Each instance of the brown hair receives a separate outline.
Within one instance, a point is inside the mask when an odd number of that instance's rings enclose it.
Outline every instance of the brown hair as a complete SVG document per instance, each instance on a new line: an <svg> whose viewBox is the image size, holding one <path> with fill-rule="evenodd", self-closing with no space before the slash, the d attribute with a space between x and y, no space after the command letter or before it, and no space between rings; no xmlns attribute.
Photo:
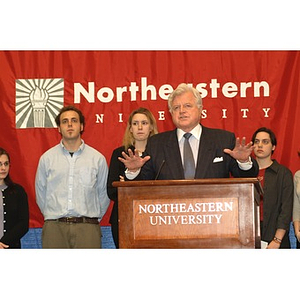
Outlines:
<svg viewBox="0 0 300 300"><path fill-rule="evenodd" d="M59 128L60 124L60 118L61 114L67 111L75 111L79 116L80 124L85 125L85 118L80 110L74 106L70 105L68 106L66 106L61 109L55 119L56 124ZM82 129L81 134L83 131Z"/></svg>

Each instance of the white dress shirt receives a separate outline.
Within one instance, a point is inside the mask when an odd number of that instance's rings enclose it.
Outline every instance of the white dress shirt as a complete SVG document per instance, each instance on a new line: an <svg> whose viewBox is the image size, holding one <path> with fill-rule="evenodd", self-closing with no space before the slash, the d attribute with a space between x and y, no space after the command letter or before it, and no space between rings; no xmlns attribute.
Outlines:
<svg viewBox="0 0 300 300"><path fill-rule="evenodd" d="M192 151L195 163L195 167L197 164L197 160L199 148L199 143L202 131L202 128L200 124L198 124L190 133L192 134L189 139L189 141ZM177 134L180 151L181 155L182 163L183 165L183 155L184 139L185 141L184 134L187 133L178 128L177 130Z"/></svg>

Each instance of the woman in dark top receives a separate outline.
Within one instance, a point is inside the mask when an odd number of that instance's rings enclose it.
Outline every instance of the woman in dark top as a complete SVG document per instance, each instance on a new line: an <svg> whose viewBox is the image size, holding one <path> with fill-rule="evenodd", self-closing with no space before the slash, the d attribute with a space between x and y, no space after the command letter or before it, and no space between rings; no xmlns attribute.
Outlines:
<svg viewBox="0 0 300 300"><path fill-rule="evenodd" d="M112 154L110 162L109 169L107 185L107 189L109 198L114 201L114 203L110 219L111 228L114 241L116 248L119 248L118 229L118 201L117 188L112 186L112 182L117 181L124 180L125 166L118 158L122 156L122 152L124 151L127 153L129 148L134 151L136 149L141 156L145 150L148 138L153 135L158 133L156 121L153 115L148 109L144 108L138 108L131 113L129 117L123 139L123 145L115 149Z"/></svg>
<svg viewBox="0 0 300 300"><path fill-rule="evenodd" d="M27 194L22 186L13 182L9 176L10 162L9 154L2 148L0 148L0 249L4 249L21 248L21 244L20 239L27 233L29 226L29 214Z"/></svg>

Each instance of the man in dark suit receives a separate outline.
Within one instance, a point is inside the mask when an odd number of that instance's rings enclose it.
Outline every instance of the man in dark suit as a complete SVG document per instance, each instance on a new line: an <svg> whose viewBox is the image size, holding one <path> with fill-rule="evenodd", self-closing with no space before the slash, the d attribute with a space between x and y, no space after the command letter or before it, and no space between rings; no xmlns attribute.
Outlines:
<svg viewBox="0 0 300 300"><path fill-rule="evenodd" d="M147 156L141 157L137 153L129 152L129 154L123 153L119 160L123 162L127 168L126 175L127 179L141 179L145 180L162 179L170 179L213 178L226 178L231 175L235 177L256 177L258 174L258 166L255 160L252 160L250 156L253 149L252 142L246 144L245 138L240 139L236 139L234 134L224 130L207 128L200 125L202 109L202 99L198 90L183 83L178 86L170 95L168 101L169 110L176 129L158 134L151 137L147 143L146 152ZM184 164L185 158L184 150L185 139L185 133L191 134L188 138L192 152L194 169L192 177L185 177L185 171L186 168Z"/></svg>

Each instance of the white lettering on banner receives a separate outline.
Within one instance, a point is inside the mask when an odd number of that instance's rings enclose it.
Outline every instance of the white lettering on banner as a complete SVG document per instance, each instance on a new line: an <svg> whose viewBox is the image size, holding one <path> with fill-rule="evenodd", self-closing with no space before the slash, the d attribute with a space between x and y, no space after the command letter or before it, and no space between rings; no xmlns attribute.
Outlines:
<svg viewBox="0 0 300 300"><path fill-rule="evenodd" d="M104 123L104 115L103 113L101 114L95 114L95 119L96 119L95 123ZM164 121L165 119L165 111L157 111L157 116L159 117L155 118L160 121ZM241 112L241 117L245 119L248 118L248 114L247 114L250 110L247 108L245 108L240 110ZM262 108L264 118L269 118L269 111L272 109L270 108ZM222 109L220 114L221 118L226 119L227 117L227 109ZM208 116L207 110L205 109L203 109L201 118L205 120ZM123 123L123 115L124 114L120 113L118 115L118 121L119 123ZM153 114L155 114L154 110L152 110ZM111 114L109 117L111 118Z"/></svg>
<svg viewBox="0 0 300 300"><path fill-rule="evenodd" d="M249 109L241 109L242 114L243 112L242 118L247 118L247 116L246 112L249 112Z"/></svg>
<svg viewBox="0 0 300 300"><path fill-rule="evenodd" d="M227 109L222 109L223 114L222 117L223 118L227 118L227 114L225 113L227 113Z"/></svg>
<svg viewBox="0 0 300 300"><path fill-rule="evenodd" d="M161 121L165 120L165 112L163 111L158 111L158 120Z"/></svg>
<svg viewBox="0 0 300 300"><path fill-rule="evenodd" d="M96 114L96 123L103 123L104 121L104 114Z"/></svg>
<svg viewBox="0 0 300 300"><path fill-rule="evenodd" d="M104 87L100 89L99 90L97 93L97 97L100 101L104 103L108 103L111 102L114 96L114 95L113 91L109 88L108 87Z"/></svg>
<svg viewBox="0 0 300 300"><path fill-rule="evenodd" d="M122 119L123 115L122 113L117 114L119 115L119 123L122 123L123 121L123 117Z"/></svg>
<svg viewBox="0 0 300 300"><path fill-rule="evenodd" d="M90 103L94 103L95 101L95 83L93 82L88 82L88 92L81 84L77 83L74 83L74 103L80 103L80 94ZM79 97L79 101L77 100Z"/></svg>
<svg viewBox="0 0 300 300"><path fill-rule="evenodd" d="M267 118L269 117L268 113L270 110L270 108L263 108L263 110L265 113L264 117Z"/></svg>
<svg viewBox="0 0 300 300"><path fill-rule="evenodd" d="M81 98L83 98L90 103L95 103L96 100L95 95L99 101L103 103L108 103L112 101L116 98L116 102L123 102L125 97L129 95L131 101L137 101L137 93L140 92L141 96L141 101L153 100L157 100L157 93L162 100L167 100L169 95L173 91L173 87L169 84L164 84L159 87L147 83L147 77L141 77L141 82L140 86L135 82L130 82L129 86L116 87L115 89L108 87L102 87L96 91L95 82L88 82L88 85L86 89L81 83L74 83L74 103L81 103ZM217 98L220 96L219 89L225 98L233 98L237 96L242 98L251 97L257 98L262 97L270 97L270 88L268 82L264 81L258 82L240 82L239 84L231 82L226 82L221 86L217 79L211 79L210 83L198 83L195 87L201 94L202 98L209 96L212 98ZM189 83L190 87L194 84Z"/></svg>

